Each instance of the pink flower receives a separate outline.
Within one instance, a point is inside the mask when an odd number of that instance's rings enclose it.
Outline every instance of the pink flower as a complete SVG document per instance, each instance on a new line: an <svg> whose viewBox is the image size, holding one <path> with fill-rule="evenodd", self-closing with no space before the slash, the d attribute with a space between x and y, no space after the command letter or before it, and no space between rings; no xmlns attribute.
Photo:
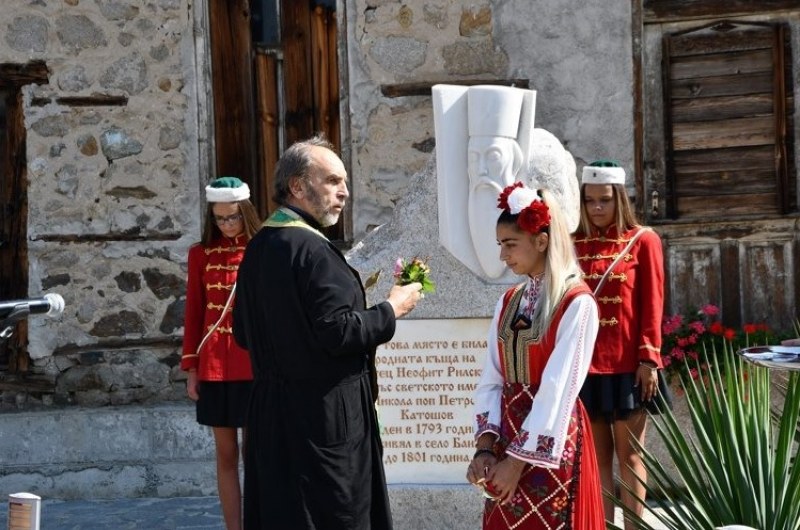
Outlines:
<svg viewBox="0 0 800 530"><path fill-rule="evenodd" d="M701 313L705 314L707 316L714 316L718 315L720 311L718 307L712 304L707 304L701 308Z"/></svg>
<svg viewBox="0 0 800 530"><path fill-rule="evenodd" d="M672 334L678 330L682 323L682 317L679 313L668 317L664 320L663 324L662 329L663 334L668 335Z"/></svg>
<svg viewBox="0 0 800 530"><path fill-rule="evenodd" d="M689 328L690 328L697 333L700 334L704 333L706 329L704 324L700 321L694 321L689 324Z"/></svg>
<svg viewBox="0 0 800 530"><path fill-rule="evenodd" d="M685 353L683 349L679 347L676 347L672 349L671 354L676 360L680 360L684 359L685 355Z"/></svg>
<svg viewBox="0 0 800 530"><path fill-rule="evenodd" d="M691 374L692 379L697 379L699 374L698 370L696 368L692 368L689 370L690 376Z"/></svg>
<svg viewBox="0 0 800 530"><path fill-rule="evenodd" d="M688 351L687 354L690 358L694 360L698 360L699 356L697 352L692 350L690 351Z"/></svg>
<svg viewBox="0 0 800 530"><path fill-rule="evenodd" d="M395 263L394 268L393 275L395 278L399 278L402 274L404 267L404 262L402 258L398 258Z"/></svg>

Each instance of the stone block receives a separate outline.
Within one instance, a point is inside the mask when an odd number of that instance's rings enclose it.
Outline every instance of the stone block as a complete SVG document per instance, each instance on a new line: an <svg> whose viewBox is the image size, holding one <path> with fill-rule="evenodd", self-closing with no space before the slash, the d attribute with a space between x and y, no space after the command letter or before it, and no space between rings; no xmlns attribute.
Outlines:
<svg viewBox="0 0 800 530"><path fill-rule="evenodd" d="M47 20L43 17L32 15L17 17L8 25L8 30L6 34L5 41L11 49L23 52L45 52L47 45L47 35L49 26Z"/></svg>
<svg viewBox="0 0 800 530"><path fill-rule="evenodd" d="M389 485L389 493L395 530L461 530L475 528L480 528L482 512L484 507L484 500L480 492L472 486L466 484L462 485L421 486L404 484L402 485Z"/></svg>
<svg viewBox="0 0 800 530"><path fill-rule="evenodd" d="M402 74L410 72L425 63L427 48L427 44L423 41L408 37L399 37L391 36L377 40L370 49L370 55L381 67L390 72L396 74Z"/></svg>

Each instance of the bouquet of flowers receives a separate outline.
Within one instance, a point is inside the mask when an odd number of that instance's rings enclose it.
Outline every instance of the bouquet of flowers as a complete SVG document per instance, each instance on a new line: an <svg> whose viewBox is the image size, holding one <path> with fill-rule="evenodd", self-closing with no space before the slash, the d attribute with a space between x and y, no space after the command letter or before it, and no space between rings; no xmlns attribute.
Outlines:
<svg viewBox="0 0 800 530"><path fill-rule="evenodd" d="M396 261L393 273L396 285L406 285L411 283L418 282L422 285L421 290L422 293L431 293L435 292L435 284L430 278L430 269L423 259L414 256L409 262L399 257Z"/></svg>

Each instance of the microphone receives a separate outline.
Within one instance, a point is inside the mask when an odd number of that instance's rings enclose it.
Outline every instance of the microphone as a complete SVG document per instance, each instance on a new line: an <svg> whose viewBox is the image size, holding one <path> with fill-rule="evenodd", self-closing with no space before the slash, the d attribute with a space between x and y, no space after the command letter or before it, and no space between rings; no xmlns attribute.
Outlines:
<svg viewBox="0 0 800 530"><path fill-rule="evenodd" d="M65 302L61 295L53 293L48 293L42 298L4 301L0 302L0 319L4 319L17 310L26 314L45 314L50 317L55 317L59 315L63 312Z"/></svg>

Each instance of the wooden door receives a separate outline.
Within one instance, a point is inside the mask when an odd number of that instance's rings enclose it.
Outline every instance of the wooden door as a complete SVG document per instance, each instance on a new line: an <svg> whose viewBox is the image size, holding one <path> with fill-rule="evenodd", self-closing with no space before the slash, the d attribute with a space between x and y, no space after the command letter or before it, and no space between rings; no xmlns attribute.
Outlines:
<svg viewBox="0 0 800 530"><path fill-rule="evenodd" d="M271 13L265 5L259 12L261 31L255 31L255 79L259 137L259 163L265 183L263 199L268 213L276 206L271 200L273 171L280 153L293 142L307 138L316 133L323 133L339 153L342 148L339 119L339 100L338 39L335 2L316 0L283 0L278 3L268 2L273 8ZM332 240L343 241L346 237L345 227L350 216L347 211L336 226L327 229L327 234Z"/></svg>
<svg viewBox="0 0 800 530"><path fill-rule="evenodd" d="M209 12L211 72L214 112L215 170L210 177L227 176L237 176L249 184L252 190L253 201L258 207L260 191L263 185L258 170L258 143L256 135L253 89L251 25L249 0L209 0Z"/></svg>
<svg viewBox="0 0 800 530"><path fill-rule="evenodd" d="M800 219L797 201L797 170L794 159L794 91L790 40L782 21L755 23L728 20L709 23L688 20L677 25L680 29L667 32L654 13L649 27L646 13L644 28L643 90L642 191L641 212L663 237L667 272L667 313L678 313L710 303L721 306L723 323L737 327L747 323L766 323L776 330L789 330L800 313Z"/></svg>

